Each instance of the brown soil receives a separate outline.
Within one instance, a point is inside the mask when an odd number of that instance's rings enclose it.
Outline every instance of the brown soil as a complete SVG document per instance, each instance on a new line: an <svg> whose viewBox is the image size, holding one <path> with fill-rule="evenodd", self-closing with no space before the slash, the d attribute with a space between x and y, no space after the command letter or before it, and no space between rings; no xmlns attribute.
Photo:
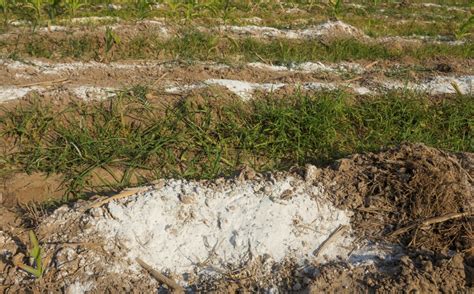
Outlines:
<svg viewBox="0 0 474 294"><path fill-rule="evenodd" d="M445 258L438 258L422 253L409 253L408 255L404 255L395 260L374 266L354 268L343 264L335 264L323 266L315 279L312 283L310 288L312 292L351 293L378 293L401 293L470 293L472 285L472 266L463 260L463 256L459 254Z"/></svg>
<svg viewBox="0 0 474 294"><path fill-rule="evenodd" d="M400 243L404 246L447 253L448 250L465 251L471 249L474 245L471 220L474 206L472 168L471 154L454 155L420 144L405 144L400 147L383 153L355 155L351 158L339 160L331 169L324 170L323 176L327 182L338 183L329 188L334 196L334 201L341 207L357 211L353 219L364 236ZM436 223L430 226L421 221L448 215L469 215L460 218ZM411 225L415 226L411 230L395 232L399 229L407 228Z"/></svg>
<svg viewBox="0 0 474 294"><path fill-rule="evenodd" d="M468 293L473 290L474 267L472 222L474 154L452 154L419 144L404 144L399 147L378 153L359 154L338 161L328 168L320 169L311 166L301 171L306 180L318 184L323 183L332 195L334 203L340 207L353 210L352 227L361 238L368 238L374 242L394 244L399 244L399 250L393 255L372 265L356 266L342 262L337 262L303 270L290 263L276 266L273 270L280 280L255 280L254 274L258 272L258 264L249 264L247 268L218 281L200 281L195 290L219 292L262 291L262 285L271 285L283 291L351 293L356 292L421 292ZM0 231L0 242L5 250L1 254L0 269L3 273L0 283L7 294L19 291L61 291L65 281L78 278L85 274L85 270L79 259L68 260L71 248L76 254L98 254L111 261L118 257L108 256L100 244L105 240L97 240L98 243L84 243L81 239L82 225L79 219L71 219L63 226L57 228L41 223L45 219L39 210L31 208L22 210L23 216L17 220L11 210ZM38 237L42 240L50 240L44 244L48 253L45 259L50 269L42 279L35 281L19 271L13 264L14 260L24 260L28 242L22 219L31 225L39 224ZM112 265L98 264L93 265L96 282L101 285L97 291L151 291L160 285L145 273L132 277L125 274L102 275L100 270ZM461 213L462 217L443 219L436 223L427 224L424 220ZM64 207L54 214L68 220L68 209ZM74 206L80 211L88 202L79 202ZM414 227L397 235L392 235L395 230ZM76 272L63 272L63 268L74 268ZM67 267L59 266L68 263Z"/></svg>
<svg viewBox="0 0 474 294"><path fill-rule="evenodd" d="M19 204L26 204L30 202L45 202L49 200L59 199L64 195L64 191L60 186L62 179L62 177L58 175L49 175L37 173L29 175L24 173L20 173L3 180L0 184L0 195L4 196L0 200L0 204L9 207L13 207Z"/></svg>

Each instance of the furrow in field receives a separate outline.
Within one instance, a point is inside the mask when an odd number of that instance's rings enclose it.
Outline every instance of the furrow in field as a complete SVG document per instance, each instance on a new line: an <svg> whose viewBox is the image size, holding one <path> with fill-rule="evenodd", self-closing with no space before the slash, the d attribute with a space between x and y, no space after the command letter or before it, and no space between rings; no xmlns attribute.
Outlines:
<svg viewBox="0 0 474 294"><path fill-rule="evenodd" d="M328 91L343 90L359 95L375 95L382 94L391 90L403 90L427 93L433 95L456 94L464 94L471 95L474 91L474 76L467 76L451 77L443 76L417 83L392 80L387 79L365 85L361 83L353 82L328 82L322 81L286 83L259 83L240 80L222 79L208 79L192 84L179 84L175 82L170 84L162 84L152 89L156 90L161 88L165 91L158 91L163 95L171 94L176 95L186 94L191 91L212 87L221 87L245 101L253 98L256 92L277 93L282 90L293 91ZM48 97L58 96L79 98L85 100L100 100L116 96L116 91L119 91L125 87L118 87L90 85L65 85L54 85L49 87L41 86L28 86L24 87L6 86L0 87L0 102L4 102L19 99L27 96L33 93Z"/></svg>
<svg viewBox="0 0 474 294"><path fill-rule="evenodd" d="M465 94L472 94L474 76L470 71L441 75L435 71L426 71L417 78L412 75L398 77L394 74L402 69L396 63L389 67L375 63L333 63L311 62L281 66L262 63L248 63L234 66L208 62L189 64L156 61L103 63L89 62L52 63L33 59L24 61L4 60L0 61L0 78L1 88L0 101L4 102L25 97L33 93L49 96L62 95L88 100L95 100L113 97L115 91L139 85L146 86L152 90L164 94L185 94L189 91L211 87L221 87L245 100L252 99L254 92L277 92L283 90L319 91L324 90L345 90L358 95L374 95L383 93L389 90L406 90L424 92L434 95L460 93Z"/></svg>

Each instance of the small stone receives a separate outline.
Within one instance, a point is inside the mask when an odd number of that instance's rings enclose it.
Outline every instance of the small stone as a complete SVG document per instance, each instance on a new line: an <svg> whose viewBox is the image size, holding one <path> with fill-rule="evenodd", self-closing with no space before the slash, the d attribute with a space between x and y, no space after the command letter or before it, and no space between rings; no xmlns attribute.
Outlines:
<svg viewBox="0 0 474 294"><path fill-rule="evenodd" d="M412 264L412 262L409 256L405 255L401 257L400 260L401 264L408 266L411 266Z"/></svg>
<svg viewBox="0 0 474 294"><path fill-rule="evenodd" d="M305 173L305 181L310 182L311 182L320 177L321 173L321 169L319 169L313 165L310 165L308 164L304 167L306 168Z"/></svg>
<svg viewBox="0 0 474 294"><path fill-rule="evenodd" d="M25 255L24 254L20 252L21 253L19 253L14 256L13 257L13 264L23 264L23 260L25 259Z"/></svg>
<svg viewBox="0 0 474 294"><path fill-rule="evenodd" d="M293 289L292 287L293 291L298 291L302 289L302 287L300 283L296 283L293 287Z"/></svg>
<svg viewBox="0 0 474 294"><path fill-rule="evenodd" d="M445 63L441 63L436 65L435 69L440 72L448 73L453 71L453 67L450 65Z"/></svg>
<svg viewBox="0 0 474 294"><path fill-rule="evenodd" d="M428 273L432 273L434 269L433 270L433 265L431 261L422 261L422 265L425 272L426 271Z"/></svg>
<svg viewBox="0 0 474 294"><path fill-rule="evenodd" d="M294 195L292 190L290 189L285 190L280 196L280 199L283 200L290 200Z"/></svg>
<svg viewBox="0 0 474 294"><path fill-rule="evenodd" d="M453 267L459 269L464 269L464 260L462 255L461 254L457 254L453 256L452 261Z"/></svg>
<svg viewBox="0 0 474 294"><path fill-rule="evenodd" d="M239 174L238 176L238 180L240 181L249 180L253 180L256 176L256 172L251 168L247 166L245 166L245 167L241 169Z"/></svg>
<svg viewBox="0 0 474 294"><path fill-rule="evenodd" d="M103 217L104 215L104 209L102 208L92 208L94 209L90 209L89 212L90 215L95 218Z"/></svg>
<svg viewBox="0 0 474 294"><path fill-rule="evenodd" d="M265 194L271 194L272 192L272 187L269 185L265 185L267 186L264 186L263 190Z"/></svg>
<svg viewBox="0 0 474 294"><path fill-rule="evenodd" d="M195 196L191 194L187 194L185 195L181 195L179 196L179 200L184 204L191 204L195 202L196 200L195 201Z"/></svg>
<svg viewBox="0 0 474 294"><path fill-rule="evenodd" d="M342 159L337 162L337 170L343 172L348 171L350 168L351 164L349 159Z"/></svg>
<svg viewBox="0 0 474 294"><path fill-rule="evenodd" d="M368 277L366 281L366 282L369 287L373 287L375 284L374 280L370 277Z"/></svg>
<svg viewBox="0 0 474 294"><path fill-rule="evenodd" d="M154 189L159 189L163 188L165 184L165 180L163 179L157 179L159 180L152 181L151 184L152 184Z"/></svg>

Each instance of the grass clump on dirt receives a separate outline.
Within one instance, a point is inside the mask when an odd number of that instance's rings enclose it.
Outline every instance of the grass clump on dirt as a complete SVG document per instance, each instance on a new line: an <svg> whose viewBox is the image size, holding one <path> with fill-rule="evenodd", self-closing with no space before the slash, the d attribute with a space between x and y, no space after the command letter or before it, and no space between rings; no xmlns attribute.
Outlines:
<svg viewBox="0 0 474 294"><path fill-rule="evenodd" d="M189 99L172 106L155 106L148 101L143 88L121 93L118 98L94 104L79 102L72 103L60 111L38 100L3 112L0 118L3 149L8 150L2 157L4 174L16 172L62 174L68 193L78 196L85 192L115 189L163 177L210 178L231 173L243 165L250 166L259 171L288 168L298 164L327 162L355 152L377 150L384 146L398 144L403 141L418 142L453 151L473 151L474 147L472 134L474 111L474 100L470 97L461 97L434 102L411 93L392 93L368 100L358 101L353 97L341 92L318 94L314 96L294 95L288 99L262 98L247 103L239 102L224 103L212 96L198 102Z"/></svg>

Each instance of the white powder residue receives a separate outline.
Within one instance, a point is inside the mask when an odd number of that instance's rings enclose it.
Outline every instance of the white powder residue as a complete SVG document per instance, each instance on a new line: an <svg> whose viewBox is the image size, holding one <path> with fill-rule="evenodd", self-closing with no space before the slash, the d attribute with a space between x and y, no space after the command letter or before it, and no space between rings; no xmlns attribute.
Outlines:
<svg viewBox="0 0 474 294"><path fill-rule="evenodd" d="M164 91L167 93L174 94L179 94L185 92L187 92L192 90L199 89L205 87L205 85L201 84L189 84L191 85L173 86L166 87Z"/></svg>
<svg viewBox="0 0 474 294"><path fill-rule="evenodd" d="M78 282L75 282L67 287L65 293L68 294L84 294L92 290L93 286L93 283L91 282L82 283Z"/></svg>
<svg viewBox="0 0 474 294"><path fill-rule="evenodd" d="M209 79L203 82L208 85L217 85L222 86L226 88L230 91L238 96L243 100L248 100L252 98L252 94L255 90L272 91L276 90L286 85L281 83L275 84L268 83L262 84L254 83L242 81L225 79Z"/></svg>
<svg viewBox="0 0 474 294"><path fill-rule="evenodd" d="M270 71L289 71L290 69L289 67L283 66L271 65L259 62L255 62L247 64L247 66L254 68Z"/></svg>
<svg viewBox="0 0 474 294"><path fill-rule="evenodd" d="M439 76L430 80L420 83L405 82L405 83L398 81L386 81L382 82L382 86L388 89L404 89L423 92L426 92L433 95L448 94L456 94L455 85L458 87L462 94L470 94L474 92L474 76L467 76L453 77Z"/></svg>
<svg viewBox="0 0 474 294"><path fill-rule="evenodd" d="M345 6L352 7L358 9L364 9L367 7L364 5L353 3L348 3L344 5L347 5Z"/></svg>
<svg viewBox="0 0 474 294"><path fill-rule="evenodd" d="M346 36L358 37L367 38L367 37L362 31L355 27L345 23L341 21L330 21L321 24L315 27L302 30L299 31L299 35L310 39L319 37L324 36L330 36L334 34L342 34Z"/></svg>
<svg viewBox="0 0 474 294"><path fill-rule="evenodd" d="M242 36L250 36L264 38L277 38L294 39L298 40L305 39L309 40L314 39L325 40L355 38L369 43L384 44L392 42L397 42L409 45L418 46L426 43L452 45L452 46L464 44L464 40L452 40L445 36L439 36L435 38L428 36L420 36L416 35L411 37L394 36L374 38L368 36L361 30L353 26L340 21L329 21L316 26L311 27L304 29L280 29L271 27L251 25L247 26L222 26L218 29ZM201 28L202 31L209 31L205 28Z"/></svg>
<svg viewBox="0 0 474 294"><path fill-rule="evenodd" d="M472 94L474 91L474 76L463 76L459 77L436 77L425 84L421 84L422 90L423 90L432 94L451 94L456 93L455 86L453 85L457 85L462 94Z"/></svg>
<svg viewBox="0 0 474 294"><path fill-rule="evenodd" d="M373 91L366 87L362 86L349 85L349 86L356 94L363 95L371 95L376 94Z"/></svg>
<svg viewBox="0 0 474 294"><path fill-rule="evenodd" d="M327 65L320 62L307 62L294 66L295 69L305 72L346 72L363 73L364 71L363 67L359 64L355 63L342 62L342 63Z"/></svg>
<svg viewBox="0 0 474 294"><path fill-rule="evenodd" d="M24 97L30 92L36 88L30 87L25 87L5 86L0 86L0 103L5 102L11 100L19 99Z"/></svg>
<svg viewBox="0 0 474 294"><path fill-rule="evenodd" d="M68 28L64 26L51 25L49 26L40 28L39 31L44 32L56 32L67 31Z"/></svg>
<svg viewBox="0 0 474 294"><path fill-rule="evenodd" d="M122 9L122 6L118 4L115 4L109 3L107 6L108 9L111 10L118 10Z"/></svg>
<svg viewBox="0 0 474 294"><path fill-rule="evenodd" d="M432 8L445 9L448 11L456 11L461 12L465 12L468 10L459 7L453 6L442 5L434 3L421 3L417 5L419 6L428 8Z"/></svg>
<svg viewBox="0 0 474 294"><path fill-rule="evenodd" d="M156 189L128 199L126 203L113 202L107 206L110 216L91 220L92 227L102 236L111 240L118 240L126 249L127 256L131 263L138 257L160 271L169 271L180 274L201 270L212 272L216 269L223 270L244 264L252 256L268 256L278 262L290 257L302 262L306 259L316 259L313 253L340 225L349 225L349 216L343 211L335 208L324 197L324 189L289 176L283 179L272 182L264 181L250 181L211 188L196 182L190 182L183 180L170 180L160 189ZM332 260L339 256L346 256L353 241L349 234L343 234L319 255L319 261Z"/></svg>
<svg viewBox="0 0 474 294"><path fill-rule="evenodd" d="M84 100L103 100L109 98L115 97L116 95L114 91L115 91L115 89L107 87L83 86L77 86L79 87L75 87L71 88L72 92L78 97Z"/></svg>
<svg viewBox="0 0 474 294"><path fill-rule="evenodd" d="M350 84L339 84L328 82L309 82L311 83L307 83L303 84L303 89L307 90L318 91L326 90L327 91L332 91L338 89L350 89L355 93L359 95L370 95L375 94L374 92L366 87L354 85L349 83Z"/></svg>
<svg viewBox="0 0 474 294"><path fill-rule="evenodd" d="M321 62L306 62L299 64L293 64L289 66L283 66L269 65L264 63L258 62L257 62L247 64L250 67L271 71L298 71L307 73L320 72L349 72L361 73L365 70L363 68L360 64L352 63L345 63L345 62L337 64L325 64Z"/></svg>
<svg viewBox="0 0 474 294"><path fill-rule="evenodd" d="M325 82L311 82L303 84L303 88L307 90L313 90L317 91L326 90L335 90L337 89L337 85L335 83Z"/></svg>
<svg viewBox="0 0 474 294"><path fill-rule="evenodd" d="M389 259L393 258L394 254L401 251L401 249L399 246L391 244L386 244L368 243L359 246L356 243L356 248L352 251L348 259L349 262L355 266L369 264L374 264L378 260L382 260Z"/></svg>
<svg viewBox="0 0 474 294"><path fill-rule="evenodd" d="M80 24L91 24L101 22L116 22L120 20L120 18L116 17L107 16L99 17L95 16L91 16L89 17L81 17L73 18L71 19L71 23Z"/></svg>
<svg viewBox="0 0 474 294"><path fill-rule="evenodd" d="M26 62L22 62L6 59L8 60L1 60L0 64L5 66L9 69L18 70L27 70L31 72L51 75L72 74L80 70L96 69L111 70L123 70L146 69L160 69L161 65L157 62L133 63L120 63L116 62L110 63L103 63L91 61L92 62L76 62L64 63L44 62L40 60L31 59Z"/></svg>
<svg viewBox="0 0 474 294"><path fill-rule="evenodd" d="M356 28L340 21L329 21L311 28L290 30L291 29L279 29L271 27L259 26L252 25L246 26L222 26L221 29L234 33L244 35L251 35L272 38L303 39L310 39L319 38L323 36L330 36L334 37L334 33L355 37L366 37L363 32Z"/></svg>

